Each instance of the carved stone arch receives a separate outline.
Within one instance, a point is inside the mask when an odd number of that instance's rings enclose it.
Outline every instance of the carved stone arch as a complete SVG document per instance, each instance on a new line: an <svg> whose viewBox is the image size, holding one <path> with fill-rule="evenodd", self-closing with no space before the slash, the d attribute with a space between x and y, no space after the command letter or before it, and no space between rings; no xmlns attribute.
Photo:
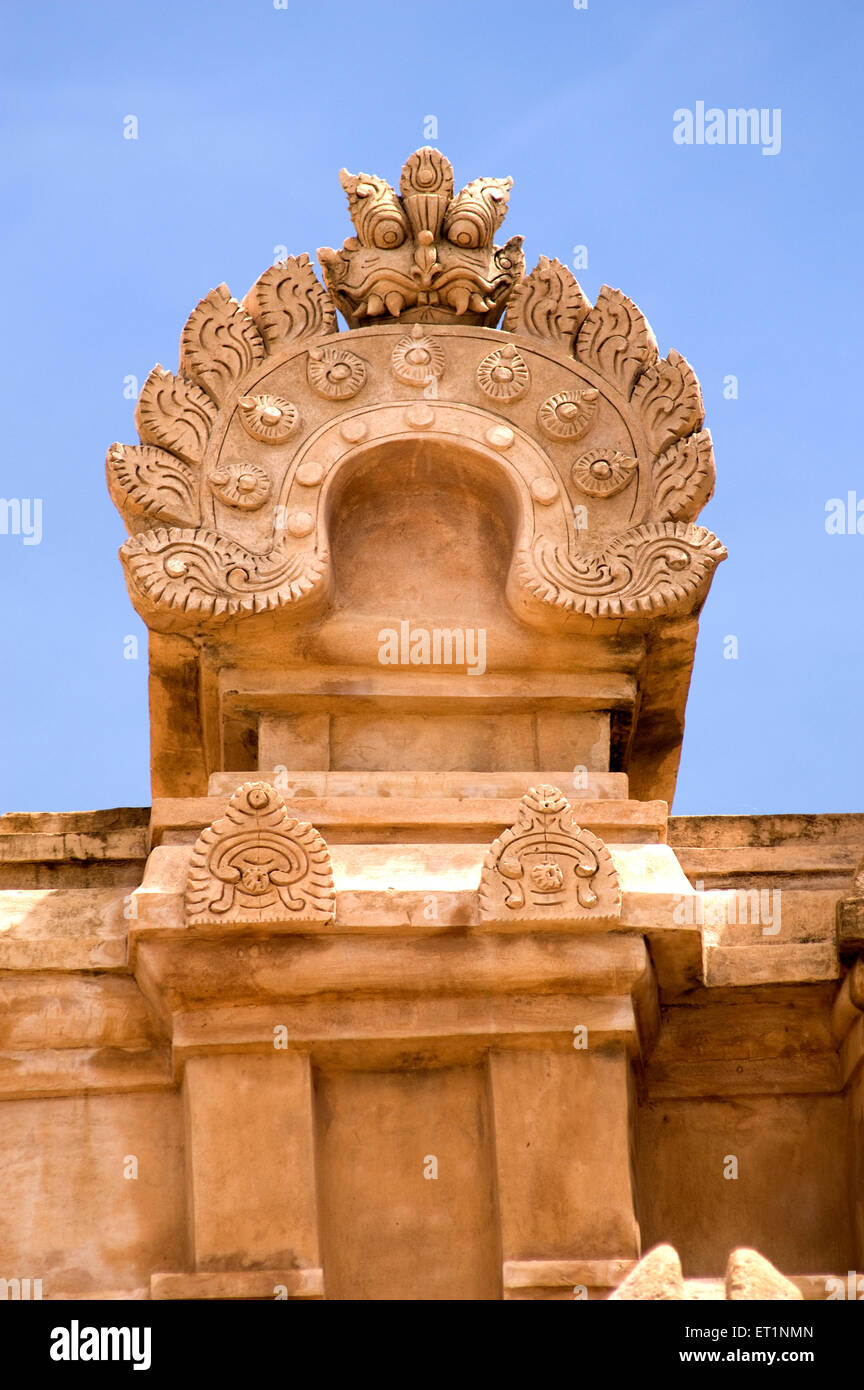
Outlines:
<svg viewBox="0 0 864 1390"><path fill-rule="evenodd" d="M310 601L330 588L330 524L334 506L354 471L382 444L428 442L442 446L461 457L479 459L499 477L501 488L510 495L515 512L513 553L510 560L507 593L513 611L520 614L531 596L525 581L525 559L539 534L553 547L569 547L570 512L557 472L544 450L524 431L506 425L491 411L453 401L419 402L397 401L348 412L329 421L304 441L285 480L275 510L277 533L285 532L287 552L299 555L311 544L322 569L311 578Z"/></svg>
<svg viewBox="0 0 864 1390"><path fill-rule="evenodd" d="M434 177L437 195L403 193L404 205L381 180L347 178L360 244L323 258L330 290L356 327L336 334L333 305L303 258L268 268L241 306L222 285L198 304L183 331L179 377L157 368L147 381L139 411L140 446L113 445L105 462L110 489L131 534L121 553L134 603L155 630L196 633L217 622L278 609L297 619L328 594L330 561L320 490L337 458L318 459L309 451L336 443L340 459L363 447L362 433L372 420L382 439L413 431L439 432L487 458L496 457L519 491L520 526L507 591L511 607L525 622L543 628L591 630L599 619L608 626L697 613L724 549L711 533L693 523L714 487L713 453L695 373L675 351L662 358L645 317L623 293L605 286L592 309L567 267L545 259L515 289L513 278L522 262L514 247L493 248L490 239L506 202L506 181L471 185L454 199L445 166L427 150L406 165ZM503 332L493 327L500 304L513 291ZM324 468L300 499L294 480ZM466 261L454 281L453 256Z"/></svg>

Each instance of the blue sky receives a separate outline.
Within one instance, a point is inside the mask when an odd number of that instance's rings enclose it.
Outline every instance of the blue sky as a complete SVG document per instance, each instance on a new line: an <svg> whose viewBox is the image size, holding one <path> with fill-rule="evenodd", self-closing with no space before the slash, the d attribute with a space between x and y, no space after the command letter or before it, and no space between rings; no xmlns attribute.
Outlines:
<svg viewBox="0 0 864 1390"><path fill-rule="evenodd" d="M43 498L42 543L0 534L1 810L62 810L149 802L146 632L129 604L116 553L126 534L104 490L104 450L115 439L134 442L133 400L124 398L124 379L143 380L156 360L175 369L179 330L199 297L224 280L240 298L282 245L292 253L338 244L350 232L338 168L376 172L394 180L431 114L460 184L482 173L514 176L507 231L524 233L529 265L542 253L571 263L574 245L589 248L580 282L593 299L603 282L625 289L652 322L662 351L678 348L697 369L715 442L719 488L702 518L729 546L703 614L675 812L680 813L864 810L860 724L864 669L861 613L864 535L826 533L826 501L864 490L860 443L862 27L860 0L592 1L581 11L568 0L418 3L244 0L5 5L0 21L4 296L2 497ZM673 112L699 103L720 108L781 109L781 151L765 156L758 146L675 144ZM124 660L124 638L139 635L141 659ZM138 140L123 139L125 116L138 117ZM723 398L726 377L738 377L738 399ZM727 636L738 638L738 659L724 659Z"/></svg>

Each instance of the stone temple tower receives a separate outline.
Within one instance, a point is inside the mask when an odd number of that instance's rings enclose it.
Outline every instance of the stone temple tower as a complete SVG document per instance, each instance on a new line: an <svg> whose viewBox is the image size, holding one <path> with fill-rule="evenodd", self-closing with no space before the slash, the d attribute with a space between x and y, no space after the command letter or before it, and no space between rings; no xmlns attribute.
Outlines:
<svg viewBox="0 0 864 1390"><path fill-rule="evenodd" d="M14 920L2 963L29 1059L5 1098L32 1106L40 1145L53 1154L31 1199L55 1229L10 1235L17 1257L36 1268L50 1241L45 1296L410 1299L689 1297L772 1285L781 1297L818 1297L818 1277L846 1271L864 1237L857 1190L862 988L853 960L861 915L847 902L838 944L834 915L864 838L861 817L811 817L806 846L793 816L669 822L700 610L725 548L696 518L714 489L714 458L694 369L674 350L662 357L649 324L627 295L605 286L592 306L566 266L543 257L527 275L519 236L497 245L512 180L478 177L457 193L449 161L428 147L407 159L398 192L378 176L341 174L356 235L319 255L323 285L305 255L269 266L240 303L224 285L205 295L182 330L178 373L154 367L136 406L140 443L108 450L107 484L130 534L120 553L131 600L149 628L153 806L149 819L5 818L17 871L2 886L34 903ZM61 1174L63 1149L86 1138L99 1179L106 1240L93 1251L60 1201L70 1182L96 1212L92 1170ZM52 994L60 1042L25 1026L40 969L61 972ZM776 1189L778 1161L807 1212L794 1233ZM33 840L62 840L50 880ZM123 1184L124 1159L136 1158L138 1182Z"/></svg>

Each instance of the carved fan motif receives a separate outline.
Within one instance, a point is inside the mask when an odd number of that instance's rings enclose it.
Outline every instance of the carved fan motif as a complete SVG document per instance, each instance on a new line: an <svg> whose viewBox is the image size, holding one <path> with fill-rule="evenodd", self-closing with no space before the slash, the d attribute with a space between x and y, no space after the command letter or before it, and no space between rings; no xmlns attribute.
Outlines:
<svg viewBox="0 0 864 1390"><path fill-rule="evenodd" d="M317 278L307 254L278 262L267 269L248 293L243 304L255 321L270 352L285 344L305 337L317 337L335 332L337 328L335 305Z"/></svg>
<svg viewBox="0 0 864 1390"><path fill-rule="evenodd" d="M227 286L221 284L201 301L188 320L181 339L181 369L198 382L217 403L221 403L234 383L254 364L263 360L265 353L264 343L252 318L231 296Z"/></svg>
<svg viewBox="0 0 864 1390"><path fill-rule="evenodd" d="M330 855L325 841L311 825L290 816L279 794L265 782L252 782L240 786L229 801L224 815L201 833L192 853L186 889L186 911L190 925L255 925L278 922L294 924L332 921L335 903Z"/></svg>
<svg viewBox="0 0 864 1390"><path fill-rule="evenodd" d="M618 880L608 849L600 838L574 824L570 805L560 790L547 784L531 789L521 800L516 822L493 842L485 858L479 888L481 918L491 921L559 925L594 919L612 920L621 914L621 898Z"/></svg>
<svg viewBox="0 0 864 1390"><path fill-rule="evenodd" d="M136 406L135 419L141 441L163 447L190 464L201 464L216 415L215 403L204 390L188 379L176 376L156 364L142 387Z"/></svg>
<svg viewBox="0 0 864 1390"><path fill-rule="evenodd" d="M634 303L618 290L603 286L596 304L583 321L576 342L576 354L580 361L594 368L608 381L616 386L625 396L629 396L639 375L658 360L657 342L646 320Z"/></svg>
<svg viewBox="0 0 864 1390"><path fill-rule="evenodd" d="M184 525L196 524L198 518L197 489L192 471L189 466L165 451L149 445L127 446L114 443L109 450L106 459L106 473L110 495L118 508L127 520L143 514L156 520Z"/></svg>
<svg viewBox="0 0 864 1390"><path fill-rule="evenodd" d="M505 332L522 333L563 344L568 350L572 349L575 336L591 307L571 271L559 261L541 256L537 265L515 290L509 300L503 326Z"/></svg>

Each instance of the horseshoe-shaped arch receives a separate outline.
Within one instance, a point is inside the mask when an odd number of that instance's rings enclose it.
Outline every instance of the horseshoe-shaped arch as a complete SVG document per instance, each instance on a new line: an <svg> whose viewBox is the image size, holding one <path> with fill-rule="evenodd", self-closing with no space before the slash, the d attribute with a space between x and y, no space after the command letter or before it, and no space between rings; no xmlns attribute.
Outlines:
<svg viewBox="0 0 864 1390"><path fill-rule="evenodd" d="M506 592L516 611L527 595L516 560L529 554L536 536L543 535L551 545L569 547L572 511L556 470L543 449L530 436L487 411L462 403L403 401L362 408L335 418L310 435L298 452L285 479L276 508L276 544L300 554L308 550L311 540L320 566L310 597L331 585L331 523L348 482L384 448L403 449L406 457L419 445L427 444L467 470L479 470L489 477L506 507L513 544Z"/></svg>

